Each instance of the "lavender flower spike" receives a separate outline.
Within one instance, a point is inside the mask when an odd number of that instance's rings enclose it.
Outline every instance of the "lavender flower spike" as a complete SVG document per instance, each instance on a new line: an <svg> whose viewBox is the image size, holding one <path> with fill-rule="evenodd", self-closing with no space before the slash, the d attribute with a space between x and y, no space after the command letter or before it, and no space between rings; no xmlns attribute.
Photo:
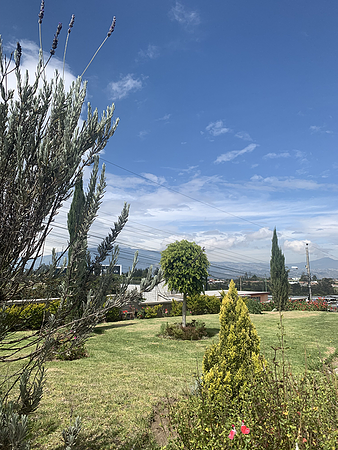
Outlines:
<svg viewBox="0 0 338 450"><path fill-rule="evenodd" d="M114 30L116 22L116 17L114 16L112 23L107 34L107 37L110 37Z"/></svg>
<svg viewBox="0 0 338 450"><path fill-rule="evenodd" d="M62 23L59 23L57 28L56 35L55 33L54 37L51 50L50 51L50 55L53 56L57 47L58 43L58 37L61 31L62 27Z"/></svg>
<svg viewBox="0 0 338 450"><path fill-rule="evenodd" d="M38 15L39 20L38 21L39 24L42 24L42 22L44 15L44 8L45 4L44 0L41 0L40 11Z"/></svg>
<svg viewBox="0 0 338 450"><path fill-rule="evenodd" d="M70 21L68 30L68 34L70 34L71 30L72 27L73 29L75 19L75 15L73 14L72 13L71 21Z"/></svg>
<svg viewBox="0 0 338 450"><path fill-rule="evenodd" d="M17 67L19 67L22 54L22 48L19 42L17 42L17 45L15 53L15 62Z"/></svg>

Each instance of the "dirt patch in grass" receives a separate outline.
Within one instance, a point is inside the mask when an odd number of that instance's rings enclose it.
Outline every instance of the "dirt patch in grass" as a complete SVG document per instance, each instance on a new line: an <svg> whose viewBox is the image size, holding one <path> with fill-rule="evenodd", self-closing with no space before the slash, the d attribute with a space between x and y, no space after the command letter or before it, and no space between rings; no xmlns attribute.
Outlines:
<svg viewBox="0 0 338 450"><path fill-rule="evenodd" d="M154 407L153 414L153 419L151 425L151 431L156 442L160 447L167 445L169 437L175 437L175 433L170 426L169 413L169 407L168 402L171 404L175 403L177 400L172 398L170 399L164 398Z"/></svg>
<svg viewBox="0 0 338 450"><path fill-rule="evenodd" d="M333 347L328 347L326 352L327 356L329 356L335 352L335 348Z"/></svg>

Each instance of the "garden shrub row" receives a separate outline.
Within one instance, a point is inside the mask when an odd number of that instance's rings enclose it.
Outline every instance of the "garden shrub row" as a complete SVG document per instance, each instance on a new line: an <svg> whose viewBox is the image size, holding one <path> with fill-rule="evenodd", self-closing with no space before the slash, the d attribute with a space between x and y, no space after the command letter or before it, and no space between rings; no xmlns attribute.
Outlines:
<svg viewBox="0 0 338 450"><path fill-rule="evenodd" d="M285 311L291 311L295 310L300 311L328 311L328 305L326 300L322 298L318 298L311 301L311 302L301 299L288 299L285 306ZM274 302L270 301L272 302L266 303L261 303L262 311L271 311L278 308L277 307Z"/></svg>
<svg viewBox="0 0 338 450"><path fill-rule="evenodd" d="M49 315L55 314L58 308L59 304L59 300L55 300L48 303L31 303L23 305L13 305L5 309L5 314L6 316L5 323L8 329L14 330L21 329L19 330L26 329L37 330L41 328L42 325Z"/></svg>
<svg viewBox="0 0 338 450"><path fill-rule="evenodd" d="M55 300L48 303L30 303L26 305L13 305L6 309L6 324L11 329L30 329L35 330L39 329L48 316L55 313L59 305L59 301ZM221 301L217 296L198 295L187 298L187 306L189 313L193 315L212 314L218 314L220 311ZM170 306L164 308L162 304L143 307L138 310L136 317L140 319L146 319L158 317L175 316L182 316L182 303L173 299ZM293 300L289 299L286 305L286 310L315 311L327 311L327 303L325 299L317 299L310 302L303 300ZM259 314L263 311L271 311L276 308L274 302L262 303L258 300L253 298L243 298L250 314ZM113 322L125 319L127 317L118 307L114 307L106 313L106 322Z"/></svg>
<svg viewBox="0 0 338 450"><path fill-rule="evenodd" d="M187 297L187 309L192 315L215 314L220 313L221 299L215 296L209 296L201 294L202 295L196 295L191 297ZM170 316L182 316L182 303L172 299Z"/></svg>

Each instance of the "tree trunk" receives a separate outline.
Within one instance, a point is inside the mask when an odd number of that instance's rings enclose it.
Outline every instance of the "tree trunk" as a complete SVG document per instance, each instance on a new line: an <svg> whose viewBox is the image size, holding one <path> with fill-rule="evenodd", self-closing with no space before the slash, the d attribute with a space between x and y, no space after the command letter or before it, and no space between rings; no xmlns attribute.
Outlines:
<svg viewBox="0 0 338 450"><path fill-rule="evenodd" d="M187 303L186 294L183 294L183 298L182 313L182 327L186 327L186 319L187 307Z"/></svg>

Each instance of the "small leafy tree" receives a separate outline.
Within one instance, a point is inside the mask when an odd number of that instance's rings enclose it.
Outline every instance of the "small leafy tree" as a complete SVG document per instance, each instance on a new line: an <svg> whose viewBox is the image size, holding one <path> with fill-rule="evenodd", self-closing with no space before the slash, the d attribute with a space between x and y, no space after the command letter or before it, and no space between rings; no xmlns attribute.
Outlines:
<svg viewBox="0 0 338 450"><path fill-rule="evenodd" d="M200 294L205 288L205 284L207 279L208 273L209 262L202 248L194 242L190 242L186 240L182 240L168 245L161 255L161 261L160 263L164 278L169 289L174 290L183 294L182 321L182 326L186 327L187 297L189 295Z"/></svg>
<svg viewBox="0 0 338 450"><path fill-rule="evenodd" d="M256 330L249 316L248 310L242 298L239 296L235 287L235 283L231 280L229 290L227 294L224 293L220 313L220 329L219 342L214 344L206 351L203 361L203 380L212 398L222 399L222 397L233 398L244 392L252 374L260 369L259 355L260 351L259 338Z"/></svg>
<svg viewBox="0 0 338 450"><path fill-rule="evenodd" d="M285 267L285 258L283 253L281 249L278 244L278 240L277 233L275 227L273 235L270 265L270 284L272 293L272 297L274 302L277 306L279 310L284 310L287 302L289 293L288 272Z"/></svg>

